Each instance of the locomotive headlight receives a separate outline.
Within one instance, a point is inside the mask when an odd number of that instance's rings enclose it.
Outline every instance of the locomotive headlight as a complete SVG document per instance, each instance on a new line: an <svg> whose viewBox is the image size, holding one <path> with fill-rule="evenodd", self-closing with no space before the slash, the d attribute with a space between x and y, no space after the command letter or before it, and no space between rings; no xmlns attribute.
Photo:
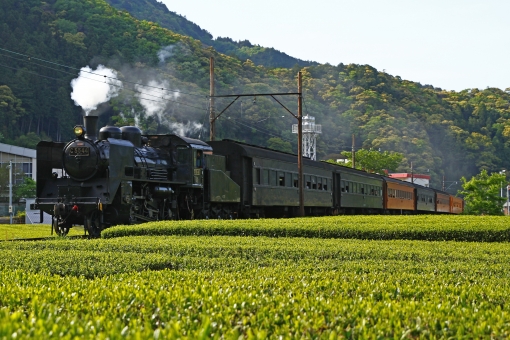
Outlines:
<svg viewBox="0 0 510 340"><path fill-rule="evenodd" d="M84 130L83 126L78 125L74 127L74 132L76 136L77 138L78 136L78 138L83 136L84 132Z"/></svg>

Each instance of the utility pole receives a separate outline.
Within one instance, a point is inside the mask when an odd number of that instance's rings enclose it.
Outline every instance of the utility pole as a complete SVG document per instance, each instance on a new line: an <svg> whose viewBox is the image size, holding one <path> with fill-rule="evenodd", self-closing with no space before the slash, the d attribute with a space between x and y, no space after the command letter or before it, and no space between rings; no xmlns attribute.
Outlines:
<svg viewBox="0 0 510 340"><path fill-rule="evenodd" d="M304 203L304 181L302 159L302 74L300 70L298 73L298 111L297 115L298 125L298 171L299 181L298 179L299 187L299 203L300 205L299 214L300 218L305 216Z"/></svg>
<svg viewBox="0 0 510 340"><path fill-rule="evenodd" d="M210 100L210 140L214 142L215 136L214 122L236 101L242 97L249 97L270 96L298 121L297 127L298 133L298 174L299 178L298 182L299 192L299 216L305 216L304 203L304 181L302 160L303 148L302 107L302 75L300 71L298 74L298 92L294 93L266 93L244 94L222 95L214 95L214 85L213 58L211 58L211 74L210 91L211 95ZM274 96L287 96L290 95L298 95L298 111L297 115L293 113L279 100ZM216 115L214 111L214 98L234 98L232 102L226 106L223 110Z"/></svg>
<svg viewBox="0 0 510 340"><path fill-rule="evenodd" d="M209 96L210 104L210 141L214 141L215 139L215 121L216 119L214 109L214 97L215 93L214 84L214 57L210 57L210 98Z"/></svg>
<svg viewBox="0 0 510 340"><path fill-rule="evenodd" d="M13 214L12 199L12 161L9 161L9 208L10 224L12 225Z"/></svg>
<svg viewBox="0 0 510 340"><path fill-rule="evenodd" d="M355 166L355 136L356 135L352 134L352 152L351 150L352 154L352 167L354 170Z"/></svg>
<svg viewBox="0 0 510 340"><path fill-rule="evenodd" d="M510 185L507 185L507 216L510 216Z"/></svg>

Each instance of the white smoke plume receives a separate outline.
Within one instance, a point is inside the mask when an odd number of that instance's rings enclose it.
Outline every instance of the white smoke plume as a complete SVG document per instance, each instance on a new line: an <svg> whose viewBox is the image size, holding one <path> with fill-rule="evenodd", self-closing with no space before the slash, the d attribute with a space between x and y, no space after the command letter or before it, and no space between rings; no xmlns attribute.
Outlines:
<svg viewBox="0 0 510 340"><path fill-rule="evenodd" d="M186 136L190 134L198 132L203 128L203 124L202 124L195 122L188 122L187 124L181 123L171 123L170 122L169 127L174 134L182 136Z"/></svg>
<svg viewBox="0 0 510 340"><path fill-rule="evenodd" d="M168 104L179 97L179 92L170 92L165 89L169 88L168 82L164 81L160 82L155 80L150 80L147 84L147 86L141 85L135 85L136 92L136 96L148 116L157 116L161 123L163 120L163 114Z"/></svg>
<svg viewBox="0 0 510 340"><path fill-rule="evenodd" d="M168 58L174 55L173 50L175 46L176 45L171 45L164 47L158 51L157 56L158 54L158 58L161 64L165 62L167 58Z"/></svg>
<svg viewBox="0 0 510 340"><path fill-rule="evenodd" d="M122 82L117 79L117 72L102 65L99 65L95 71L88 66L82 68L78 77L72 80L71 83L73 90L71 97L74 101L75 105L81 106L87 116L101 104L106 102L119 94L119 91L122 87Z"/></svg>

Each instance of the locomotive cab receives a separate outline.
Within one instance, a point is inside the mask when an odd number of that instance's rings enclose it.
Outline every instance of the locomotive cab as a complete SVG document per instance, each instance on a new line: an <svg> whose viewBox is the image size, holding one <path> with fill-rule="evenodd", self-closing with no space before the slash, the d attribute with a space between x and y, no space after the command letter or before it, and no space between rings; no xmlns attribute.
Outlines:
<svg viewBox="0 0 510 340"><path fill-rule="evenodd" d="M194 139L172 135L171 138L172 142L172 146L176 155L176 180L184 183L186 187L203 188L204 184L204 180L203 175L204 175L205 155L213 153L212 147L201 141Z"/></svg>

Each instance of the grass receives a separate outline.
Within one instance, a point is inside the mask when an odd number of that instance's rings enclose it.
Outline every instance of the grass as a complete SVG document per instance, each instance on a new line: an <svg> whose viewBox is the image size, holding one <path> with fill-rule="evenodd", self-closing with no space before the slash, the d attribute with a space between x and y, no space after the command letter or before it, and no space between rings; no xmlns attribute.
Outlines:
<svg viewBox="0 0 510 340"><path fill-rule="evenodd" d="M30 238L34 238L51 237L51 226L43 224L32 224L34 225L26 224L0 224L0 241L6 241L20 239ZM83 227L80 226L71 228L69 235L84 235ZM52 236L56 237L55 232Z"/></svg>

